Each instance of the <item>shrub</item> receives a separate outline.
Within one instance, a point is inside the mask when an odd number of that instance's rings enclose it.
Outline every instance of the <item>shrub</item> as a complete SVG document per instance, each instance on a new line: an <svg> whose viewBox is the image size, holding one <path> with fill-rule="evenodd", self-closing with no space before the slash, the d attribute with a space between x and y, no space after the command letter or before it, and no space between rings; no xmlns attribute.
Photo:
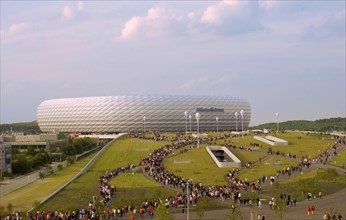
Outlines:
<svg viewBox="0 0 346 220"><path fill-rule="evenodd" d="M57 168L59 171L63 169L63 165L61 164L60 163L57 167Z"/></svg>

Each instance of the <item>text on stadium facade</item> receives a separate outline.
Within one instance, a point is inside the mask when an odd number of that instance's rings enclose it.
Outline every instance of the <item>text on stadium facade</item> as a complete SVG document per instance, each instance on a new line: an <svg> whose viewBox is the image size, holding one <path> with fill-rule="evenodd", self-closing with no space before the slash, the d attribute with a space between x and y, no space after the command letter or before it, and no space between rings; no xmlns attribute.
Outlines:
<svg viewBox="0 0 346 220"><path fill-rule="evenodd" d="M212 108L197 108L196 111L199 112L224 112L224 109L219 108L215 108L211 107Z"/></svg>

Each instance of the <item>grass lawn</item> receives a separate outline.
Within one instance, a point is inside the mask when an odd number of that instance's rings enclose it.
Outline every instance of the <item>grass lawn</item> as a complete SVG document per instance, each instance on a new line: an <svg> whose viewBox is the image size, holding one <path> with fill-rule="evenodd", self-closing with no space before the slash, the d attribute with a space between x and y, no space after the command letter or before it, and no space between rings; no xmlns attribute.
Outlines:
<svg viewBox="0 0 346 220"><path fill-rule="evenodd" d="M204 145L200 145L202 146L187 153L166 159L164 164L166 169L171 172L184 178L191 178L197 182L201 182L206 185L223 185L228 183L225 177L232 168L219 168L215 163L207 152ZM251 169L247 169L244 173L240 174L240 178L251 180L256 180L264 175L272 175L276 174L276 171L285 167L290 166L295 166L299 164L287 159L283 158L271 158L267 160L269 162L277 160L280 160L284 163L281 165L264 165L264 161L262 161L262 164L256 166ZM265 156L259 153L240 150L232 150L235 154L243 163L243 164L249 161L257 161L259 158ZM174 160L179 161L191 161L191 163L174 163Z"/></svg>
<svg viewBox="0 0 346 220"><path fill-rule="evenodd" d="M40 209L52 209L57 210L61 209L66 210L73 210L82 207L86 207L88 203L92 198L92 196L98 196L98 178L107 171L130 164L138 164L140 160L156 149L164 145L169 144L168 142L159 142L135 139L121 139L116 141L115 141L91 168L90 170L68 186L65 189L43 205Z"/></svg>
<svg viewBox="0 0 346 220"><path fill-rule="evenodd" d="M164 165L166 170L180 176L184 178L192 178L194 182L201 182L206 185L223 185L228 184L224 176L232 169L230 168L219 168L212 159L206 150L205 145L201 145L200 148L197 148L187 153L166 159ZM191 163L184 163L178 164L180 163L175 164L173 160L180 161L186 161L190 159Z"/></svg>
<svg viewBox="0 0 346 220"><path fill-rule="evenodd" d="M299 176L293 177L284 181L280 181L280 186L283 192L291 194L294 197L299 201L306 199L308 191L317 196L318 192L322 192L322 195L332 194L341 190L345 188L346 184L346 178L337 174L337 173L332 170L328 170L320 169L318 170L316 169L309 172ZM262 188L262 193L267 195L274 196L276 192L273 189L274 186L267 186Z"/></svg>
<svg viewBox="0 0 346 220"><path fill-rule="evenodd" d="M263 152L267 152L267 148L261 147L263 148L255 148L251 147L250 143L257 143L263 146L271 146L269 145L261 142L254 139L253 140L253 135L249 136L244 136L244 138L238 137L240 138L229 138L221 140L212 141L212 145L216 144L217 145L223 145L228 144L235 145L237 148L241 146L245 147L249 147L253 148L253 151Z"/></svg>
<svg viewBox="0 0 346 220"><path fill-rule="evenodd" d="M259 160L259 158L262 158L266 156L266 154L257 152L248 151L233 149L231 149L231 152L240 160L241 160L243 165L248 162L254 162Z"/></svg>
<svg viewBox="0 0 346 220"><path fill-rule="evenodd" d="M236 176L240 178L241 179L246 179L249 181L254 181L265 176L276 175L277 170L281 170L288 167L289 166L296 166L299 164L298 163L291 161L291 160L279 157L272 157L257 165L249 169L245 169L245 170ZM276 164L277 161L281 161L281 164ZM269 164L264 164L267 162Z"/></svg>
<svg viewBox="0 0 346 220"><path fill-rule="evenodd" d="M117 187L117 191L114 198L109 205L111 207L117 207L125 205L123 204L139 205L146 199L152 200L153 199L161 199L163 200L171 195L172 196L176 195L178 192L171 189L167 188L162 185L151 180L146 177L141 173L137 173L134 175L131 173L124 173L109 181Z"/></svg>
<svg viewBox="0 0 346 220"><path fill-rule="evenodd" d="M64 184L84 167L89 161L96 153L94 153L79 161L77 161L73 164L69 166L62 169L62 170L48 176L46 176L44 180L38 180L6 195L1 197L0 201L0 205L6 207L9 203L13 205L13 210L28 210L32 208L35 201L41 201L60 187Z"/></svg>
<svg viewBox="0 0 346 220"><path fill-rule="evenodd" d="M85 207L94 195L98 196L98 178L107 171L130 164L138 164L141 159L151 153L153 150L170 143L168 142L157 142L148 140L130 139L123 138L114 142L89 171L72 183L61 192L38 209L51 210L73 210L78 208ZM177 156L167 158L164 165L167 170L185 178L192 178L194 182L201 182L205 185L227 185L228 182L225 176L233 168L219 168L214 162L205 149L205 144L198 148L181 155L177 155L180 150L175 153ZM155 183L138 172L136 175L127 174L123 174L111 180L116 185L118 189L115 199L112 200L111 205L114 206L123 205L127 203L137 204L140 200L163 197L177 193L170 189L163 188L160 184ZM39 185L36 182L1 198L1 205L12 204L14 208L23 210L31 208L35 200L40 201L64 183L76 173L80 168L85 166L78 163L88 160L88 157L68 168L60 172L70 169L69 177L65 177L65 181L60 183L59 172L41 181ZM329 139L322 140L322 137L301 135L301 133L285 133L277 136L290 142L290 146L284 146L272 147L274 151L279 150L283 152L296 154L298 158L303 155L317 156L329 146L333 141ZM254 181L264 176L275 175L277 170L280 170L288 166L296 166L297 163L285 158L276 157L265 160L269 163L280 160L283 164L275 165L265 165L264 160L259 164L250 169L245 170L239 174L239 178ZM226 143L230 143L238 147L242 146L249 147L251 143L258 143L263 146L257 150L249 151L237 150L232 150L244 164L249 161L256 161L260 158L265 156L269 145L254 140L252 136L247 136L243 138L226 139ZM345 161L345 150L339 157L338 161ZM173 160L180 161L191 161L191 163L179 163L175 164ZM77 166L75 173L71 174L73 166ZM177 135L173 134L164 134L168 137L174 137ZM220 140L220 144L225 143L225 140ZM302 140L297 138L302 136ZM213 133L210 137L217 134Z"/></svg>
<svg viewBox="0 0 346 220"><path fill-rule="evenodd" d="M254 135L248 136L243 137L245 138L235 138L229 141L230 143L238 147L242 146L246 147L250 147L250 143L258 143L263 146L257 150L263 152L267 152L270 146L274 151L278 151L286 153L290 153L294 154L298 157L307 155L313 158L317 156L329 148L329 147L334 141L329 138L320 136L313 135L309 136L298 132L291 132L289 133L281 134L277 134L277 137L288 141L290 146L271 146L269 145L254 139L253 138ZM298 139L299 136L302 139ZM223 139L222 141L219 143L223 143ZM271 135L273 134L268 134Z"/></svg>
<svg viewBox="0 0 346 220"><path fill-rule="evenodd" d="M319 155L324 151L327 150L334 141L329 138L320 136L313 135L309 136L304 134L302 134L299 132L292 132L290 133L282 134L278 134L277 137L288 141L289 142L289 146L272 146L273 150L282 152L295 154L298 157L304 156L306 155L312 158L313 158ZM299 140L298 137L302 137Z"/></svg>
<svg viewBox="0 0 346 220"><path fill-rule="evenodd" d="M337 157L330 161L329 160L329 164L344 168L346 164L346 149L340 153Z"/></svg>

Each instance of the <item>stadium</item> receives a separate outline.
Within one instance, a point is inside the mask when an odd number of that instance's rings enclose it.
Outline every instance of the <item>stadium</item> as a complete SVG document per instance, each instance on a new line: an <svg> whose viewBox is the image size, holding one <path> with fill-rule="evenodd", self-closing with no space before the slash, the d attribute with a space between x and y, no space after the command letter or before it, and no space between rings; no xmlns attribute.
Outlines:
<svg viewBox="0 0 346 220"><path fill-rule="evenodd" d="M94 133L138 132L148 131L175 132L196 131L197 127L196 113L200 112L199 127L199 131L239 131L247 129L251 118L251 109L249 103L245 100L240 98L225 96L193 96L171 95L149 95L143 96L137 95L135 96L115 96L93 97L71 98L54 99L44 101L38 106L37 113L37 118L38 124L42 132ZM243 114L240 113L242 109Z"/></svg>

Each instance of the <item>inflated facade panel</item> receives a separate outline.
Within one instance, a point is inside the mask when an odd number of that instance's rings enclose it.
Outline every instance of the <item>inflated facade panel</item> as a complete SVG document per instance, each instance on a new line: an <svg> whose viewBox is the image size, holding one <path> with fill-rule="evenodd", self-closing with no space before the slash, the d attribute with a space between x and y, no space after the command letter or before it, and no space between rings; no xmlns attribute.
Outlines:
<svg viewBox="0 0 346 220"><path fill-rule="evenodd" d="M187 123L187 130L190 131L190 124L189 115L191 115L191 129L193 133L197 128L197 122L195 116L196 112L200 112L199 131L214 131L218 129L219 131L228 130L236 130L236 123L239 132L241 131L243 122L244 131L248 127L251 117L251 109L249 103L243 99L233 97L217 96L185 96L173 95L169 96L161 95L149 95L145 96L116 96L94 97L70 98L47 100L43 102L38 106L37 113L37 119L40 129L44 132L94 133L135 132L143 132L145 126L146 131L174 132L178 131L185 132ZM243 119L239 113L236 120L235 112L239 112L244 110ZM187 117L185 117L184 111L188 112ZM218 116L218 122L215 120Z"/></svg>

